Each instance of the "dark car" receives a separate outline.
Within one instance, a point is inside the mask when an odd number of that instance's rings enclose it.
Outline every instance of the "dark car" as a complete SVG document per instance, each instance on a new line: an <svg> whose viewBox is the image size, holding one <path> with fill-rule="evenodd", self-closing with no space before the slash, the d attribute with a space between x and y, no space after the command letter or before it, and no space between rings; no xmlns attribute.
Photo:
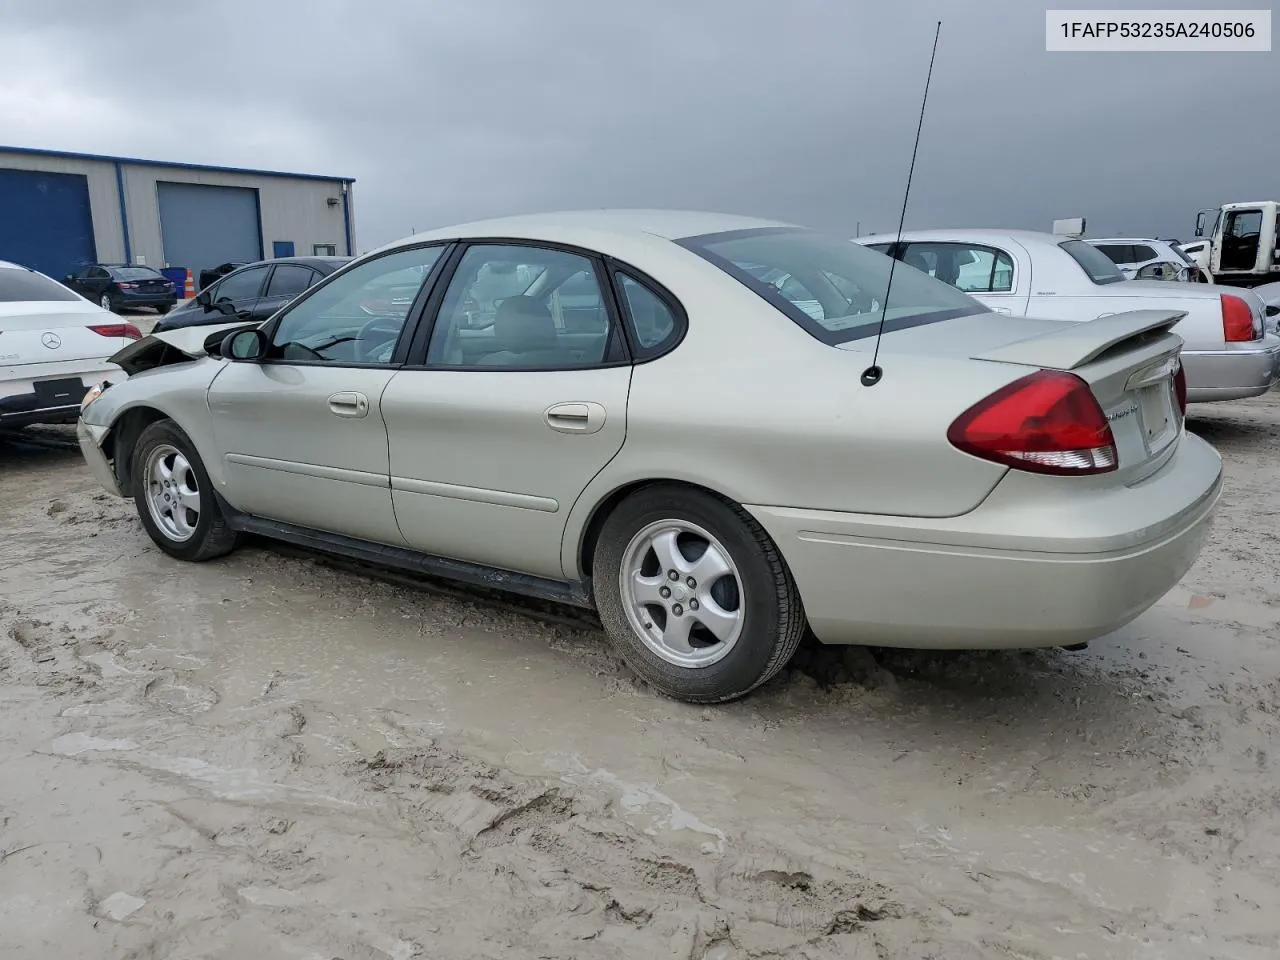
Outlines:
<svg viewBox="0 0 1280 960"><path fill-rule="evenodd" d="M250 321L263 321L294 298L347 263L352 258L330 257L293 257L275 259L249 264L226 275L183 304L153 328L153 332L192 326L225 323L239 319Z"/></svg>
<svg viewBox="0 0 1280 960"><path fill-rule="evenodd" d="M151 267L120 264L87 264L79 267L65 278L64 283L82 296L100 304L103 308L114 312L124 309L152 307L162 314L167 313L176 304L178 297L175 284Z"/></svg>

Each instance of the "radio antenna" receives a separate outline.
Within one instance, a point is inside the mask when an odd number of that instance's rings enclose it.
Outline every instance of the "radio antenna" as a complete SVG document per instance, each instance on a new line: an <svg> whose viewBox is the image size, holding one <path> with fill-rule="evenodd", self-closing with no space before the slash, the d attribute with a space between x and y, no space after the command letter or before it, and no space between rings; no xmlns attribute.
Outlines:
<svg viewBox="0 0 1280 960"><path fill-rule="evenodd" d="M861 375L861 383L869 388L882 380L883 370L878 364L878 355L886 321L888 305L902 236L912 180L916 161L933 68L940 35L942 21L938 20L936 25L935 36L920 110L920 114L904 196L897 235L892 251L889 273L873 356L872 363Z"/></svg>

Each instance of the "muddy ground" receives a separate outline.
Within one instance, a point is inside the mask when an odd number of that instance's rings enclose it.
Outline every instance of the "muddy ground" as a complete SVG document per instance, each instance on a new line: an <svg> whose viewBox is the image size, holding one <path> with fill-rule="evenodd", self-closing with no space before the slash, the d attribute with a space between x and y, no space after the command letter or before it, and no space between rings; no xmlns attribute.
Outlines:
<svg viewBox="0 0 1280 960"><path fill-rule="evenodd" d="M473 599L379 581L257 544L207 566L171 562L150 544L127 503L105 497L57 429L0 443L0 958L289 958L363 960L426 958L1024 958L1276 958L1280 934L1280 593L1275 574L1280 523L1280 394L1197 413L1192 427L1222 449L1230 476L1210 547L1182 585L1134 625L1082 652L963 654L804 650L791 670L744 702L706 710L655 697L608 652L597 629L571 618L536 618Z"/></svg>

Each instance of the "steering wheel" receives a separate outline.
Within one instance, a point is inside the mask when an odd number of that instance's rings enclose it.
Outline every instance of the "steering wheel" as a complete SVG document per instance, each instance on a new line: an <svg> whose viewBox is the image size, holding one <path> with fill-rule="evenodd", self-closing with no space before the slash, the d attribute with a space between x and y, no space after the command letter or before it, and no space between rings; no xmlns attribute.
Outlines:
<svg viewBox="0 0 1280 960"><path fill-rule="evenodd" d="M378 317L362 326L357 335L356 349L360 360L366 362L384 362L389 359L405 323L405 318Z"/></svg>

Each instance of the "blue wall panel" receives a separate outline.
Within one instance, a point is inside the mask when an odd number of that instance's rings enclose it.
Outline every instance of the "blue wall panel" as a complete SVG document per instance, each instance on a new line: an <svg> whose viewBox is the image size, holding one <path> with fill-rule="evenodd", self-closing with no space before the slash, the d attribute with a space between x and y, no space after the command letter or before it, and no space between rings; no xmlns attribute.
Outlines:
<svg viewBox="0 0 1280 960"><path fill-rule="evenodd" d="M36 269L56 279L61 279L78 264L95 262L97 258L86 176L11 169L0 169L0 258Z"/></svg>
<svg viewBox="0 0 1280 960"><path fill-rule="evenodd" d="M255 261L263 258L258 192L254 189L161 181L157 183L159 209L165 259L172 266L192 269L198 277L200 270L237 260Z"/></svg>

